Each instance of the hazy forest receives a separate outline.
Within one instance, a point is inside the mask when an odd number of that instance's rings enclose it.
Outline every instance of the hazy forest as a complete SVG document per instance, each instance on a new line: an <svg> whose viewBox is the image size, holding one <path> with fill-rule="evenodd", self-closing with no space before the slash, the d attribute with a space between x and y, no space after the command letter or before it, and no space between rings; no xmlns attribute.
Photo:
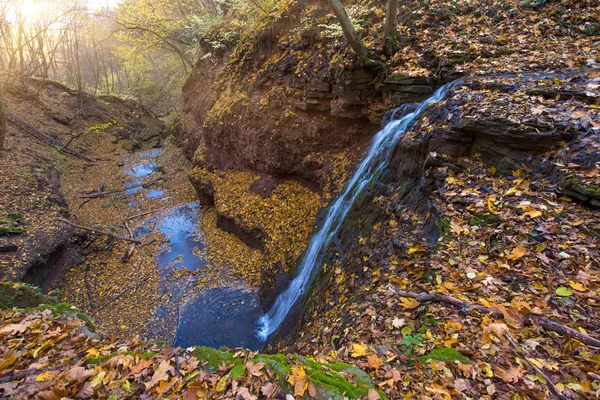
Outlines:
<svg viewBox="0 0 600 400"><path fill-rule="evenodd" d="M367 399L488 400L600 399L600 2L591 0L0 0L0 399Z"/></svg>

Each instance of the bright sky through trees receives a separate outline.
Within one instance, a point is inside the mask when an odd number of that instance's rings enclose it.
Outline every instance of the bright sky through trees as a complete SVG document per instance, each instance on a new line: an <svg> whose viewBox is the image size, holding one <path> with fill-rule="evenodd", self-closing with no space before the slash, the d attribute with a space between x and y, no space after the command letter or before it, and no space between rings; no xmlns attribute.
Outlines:
<svg viewBox="0 0 600 400"><path fill-rule="evenodd" d="M15 8L21 8L23 16L33 19L35 19L46 14L52 14L60 5L62 1L50 0L11 0L12 6L9 10L8 16L14 18ZM85 0L81 2L92 10L99 10L105 8L113 8L119 5L122 0ZM0 0L1 2L6 0Z"/></svg>

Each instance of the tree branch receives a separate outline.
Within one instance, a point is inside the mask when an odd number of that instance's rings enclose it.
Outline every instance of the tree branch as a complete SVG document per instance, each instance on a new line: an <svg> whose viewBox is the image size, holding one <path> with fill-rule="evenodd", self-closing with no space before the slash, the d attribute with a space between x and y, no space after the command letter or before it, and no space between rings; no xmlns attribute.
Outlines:
<svg viewBox="0 0 600 400"><path fill-rule="evenodd" d="M497 318L503 319L504 315L500 309L492 308L477 304L473 304L453 297L448 295L424 292L420 293L403 291L388 283L388 289L393 293L402 297L412 298L422 302L436 302L457 307L465 314L469 314L474 311L478 311L484 314L491 314ZM524 315L524 323L539 326L548 331L551 331L559 334L568 336L586 345L600 348L600 340L556 322L534 315Z"/></svg>
<svg viewBox="0 0 600 400"><path fill-rule="evenodd" d="M61 218L57 218L56 221L62 222L75 228L92 232L100 234L119 240L126 241L138 244L141 243L139 240L123 237L113 234L113 233L89 227L78 225L66 219Z"/></svg>

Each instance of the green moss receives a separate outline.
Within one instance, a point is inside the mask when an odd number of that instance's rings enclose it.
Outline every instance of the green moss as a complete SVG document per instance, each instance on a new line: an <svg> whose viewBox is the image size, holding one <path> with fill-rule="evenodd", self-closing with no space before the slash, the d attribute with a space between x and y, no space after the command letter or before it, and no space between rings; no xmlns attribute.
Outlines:
<svg viewBox="0 0 600 400"><path fill-rule="evenodd" d="M108 359L112 358L112 357L116 356L116 354L114 355L102 355L95 357L91 357L87 360L89 364L93 365L97 365Z"/></svg>
<svg viewBox="0 0 600 400"><path fill-rule="evenodd" d="M234 358L232 353L228 351L206 347L200 346L199 347L195 347L193 353L196 358L201 361L207 362L211 369L216 369L224 363L227 364L240 364L244 360Z"/></svg>
<svg viewBox="0 0 600 400"><path fill-rule="evenodd" d="M24 232L24 228L20 225L23 215L19 212L8 212L5 218L0 219L0 233L9 234L20 234Z"/></svg>
<svg viewBox="0 0 600 400"><path fill-rule="evenodd" d="M328 363L325 365L335 371L340 372L354 367L353 365L341 362L338 362L334 363Z"/></svg>
<svg viewBox="0 0 600 400"><path fill-rule="evenodd" d="M335 363L319 362L309 357L293 355L287 356L283 354L259 354L251 360L254 362L262 362L269 366L278 376L280 384L289 391L292 390L286 382L286 378L294 365L301 365L304 369L308 377L308 380L313 383L318 390L325 391L327 398L335 399L352 398L360 398L366 395L369 389L375 388L368 374L353 365L345 363ZM387 398L384 393L378 391L382 399Z"/></svg>
<svg viewBox="0 0 600 400"><path fill-rule="evenodd" d="M598 186L592 185L589 186L583 183L580 179L576 178L567 178L562 182L561 186L566 189L575 192L584 196L589 197L600 199L600 190Z"/></svg>
<svg viewBox="0 0 600 400"><path fill-rule="evenodd" d="M326 388L332 391L351 398L359 398L366 393L364 390L353 385L337 373L332 373L310 370L306 370L307 374L310 380L318 387Z"/></svg>
<svg viewBox="0 0 600 400"><path fill-rule="evenodd" d="M420 357L420 362L425 363L430 360L438 360L452 362L458 361L464 364L469 364L468 359L462 354L453 348L436 348L424 356Z"/></svg>
<svg viewBox="0 0 600 400"><path fill-rule="evenodd" d="M480 213L475 213L473 217L471 218L469 222L471 226L477 226L481 227L485 226L494 227L498 225L502 222L500 218L496 215L492 213L488 212L478 212Z"/></svg>

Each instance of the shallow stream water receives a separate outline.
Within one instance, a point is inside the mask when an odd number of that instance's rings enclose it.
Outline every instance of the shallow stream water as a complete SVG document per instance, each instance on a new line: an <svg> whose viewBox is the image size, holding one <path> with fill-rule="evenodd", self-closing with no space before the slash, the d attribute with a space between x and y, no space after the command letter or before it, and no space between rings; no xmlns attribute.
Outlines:
<svg viewBox="0 0 600 400"><path fill-rule="evenodd" d="M162 232L163 238L158 251L153 256L158 268L160 301L153 311L151 320L147 324L146 332L149 337L172 337L172 329L177 328L173 341L174 346L188 347L193 345L241 347L258 350L264 345L255 335L255 324L262 312L256 289L251 289L237 279L233 281L231 286L215 286L208 282L198 286L198 281L203 279L203 271L209 264L206 260L206 239L201 229L201 202L195 201L170 206L146 217L139 222L134 232L137 239L155 232ZM161 152L160 148L134 154L126 160L122 172L131 179L125 184L128 206L134 209L137 205L136 196L143 196L153 202L155 209L160 209L163 200L170 198L169 189L159 178L163 178L157 159ZM152 185L142 185L151 181Z"/></svg>

